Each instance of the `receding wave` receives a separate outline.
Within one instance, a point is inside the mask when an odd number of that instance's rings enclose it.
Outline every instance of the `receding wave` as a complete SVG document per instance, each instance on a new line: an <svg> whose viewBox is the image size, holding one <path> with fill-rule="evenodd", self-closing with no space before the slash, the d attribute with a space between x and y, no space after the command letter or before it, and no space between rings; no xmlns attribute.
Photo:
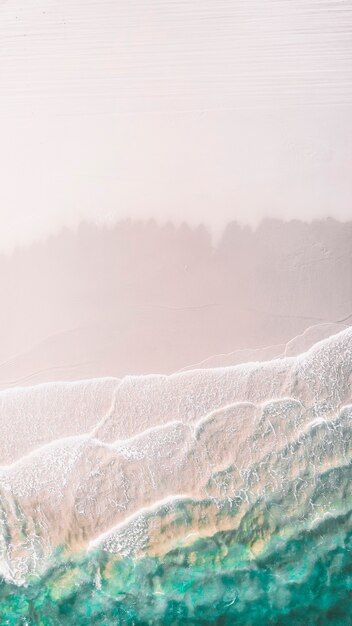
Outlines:
<svg viewBox="0 0 352 626"><path fill-rule="evenodd" d="M2 425L0 499L0 615L3 623L16 624L302 624L349 624L351 610L352 526L351 436L352 328L320 342L300 356L215 369L197 369L168 376L146 376L52 384L0 392L0 404L6 425L11 418L16 425L25 412L24 427L16 443L10 428Z"/></svg>

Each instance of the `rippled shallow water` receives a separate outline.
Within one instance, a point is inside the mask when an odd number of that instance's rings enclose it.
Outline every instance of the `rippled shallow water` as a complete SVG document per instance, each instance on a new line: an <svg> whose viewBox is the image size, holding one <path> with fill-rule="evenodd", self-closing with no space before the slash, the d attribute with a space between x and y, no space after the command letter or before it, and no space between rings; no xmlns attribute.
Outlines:
<svg viewBox="0 0 352 626"><path fill-rule="evenodd" d="M352 536L351 513L324 519L312 529L298 532L287 540L274 534L258 556L254 556L250 545L245 543L249 528L255 521L255 512L251 519L244 520L240 530L218 533L212 538L199 540L190 546L173 550L161 558L122 559L98 549L83 557L64 559L58 552L51 568L43 577L33 580L25 588L2 582L0 615L2 624L53 625L97 624L101 625L122 624L150 624L171 625L194 624L283 625L330 624L345 626L352 623ZM265 535L265 524L257 533Z"/></svg>
<svg viewBox="0 0 352 626"><path fill-rule="evenodd" d="M269 626L352 625L352 536L351 401L352 333L349 329L296 358L259 364L254 366L188 373L173 377L132 379L119 384L111 410L90 436L70 437L47 445L1 471L0 478L0 625L55 626L101 625L210 625ZM144 432L121 439L118 431L129 426L123 417L139 410L143 419L132 420L129 427L143 423ZM67 411L78 398L70 393ZM190 418L189 405L195 409Z"/></svg>

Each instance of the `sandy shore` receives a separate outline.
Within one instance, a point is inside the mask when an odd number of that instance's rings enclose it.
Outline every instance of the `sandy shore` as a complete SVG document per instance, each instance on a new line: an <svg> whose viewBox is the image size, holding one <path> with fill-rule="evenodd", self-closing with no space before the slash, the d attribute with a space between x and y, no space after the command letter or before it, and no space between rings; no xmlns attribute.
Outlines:
<svg viewBox="0 0 352 626"><path fill-rule="evenodd" d="M215 247L208 232L203 228L160 226L154 223L120 223L110 229L84 225L75 232L65 231L41 244L16 250L10 257L0 256L0 284L3 297L0 312L0 384L2 388L61 380L65 381L108 376L120 377L129 374L170 373L196 365L207 366L227 365L300 352L319 340L343 328L351 322L352 304L351 278L352 223L343 224L330 219L310 224L266 220L256 231L230 223Z"/></svg>
<svg viewBox="0 0 352 626"><path fill-rule="evenodd" d="M343 468L350 455L352 329L348 329L316 344L303 355L232 367L194 370L168 376L141 376L87 381L80 383L55 383L1 392L1 456L0 481L2 522L10 531L10 544L0 547L0 567L7 578L22 580L37 567L39 555L42 568L58 546L75 551L98 545L122 556L142 553L148 545L154 554L170 548L175 541L201 529L204 536L235 524L235 519L226 508L224 521L216 510L222 504L234 501L239 519L256 500L269 494L294 494L297 489L309 503L320 476L323 485L325 472ZM164 515L165 499L195 511L191 522L177 524L176 508L168 506ZM313 510L324 512L329 503L324 501L324 506ZM170 525L165 536L162 528ZM298 503L293 508L299 516ZM313 471L314 479L306 479Z"/></svg>

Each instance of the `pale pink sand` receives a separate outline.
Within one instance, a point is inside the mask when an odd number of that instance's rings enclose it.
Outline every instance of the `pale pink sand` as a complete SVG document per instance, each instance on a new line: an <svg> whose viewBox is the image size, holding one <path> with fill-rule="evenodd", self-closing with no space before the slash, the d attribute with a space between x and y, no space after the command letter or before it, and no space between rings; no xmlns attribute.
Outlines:
<svg viewBox="0 0 352 626"><path fill-rule="evenodd" d="M169 373L204 362L204 366L228 364L273 357L284 353L286 343L310 328L297 344L288 345L287 354L294 354L352 321L352 222L343 224L330 219L310 224L267 220L254 231L230 223L218 245L213 246L205 228L159 226L154 223L120 223L110 230L82 224L77 233L68 231L25 249L18 249L11 257L0 256L0 284L2 296L0 311L0 383L2 388L58 380L73 380L103 376L121 377L126 374Z"/></svg>

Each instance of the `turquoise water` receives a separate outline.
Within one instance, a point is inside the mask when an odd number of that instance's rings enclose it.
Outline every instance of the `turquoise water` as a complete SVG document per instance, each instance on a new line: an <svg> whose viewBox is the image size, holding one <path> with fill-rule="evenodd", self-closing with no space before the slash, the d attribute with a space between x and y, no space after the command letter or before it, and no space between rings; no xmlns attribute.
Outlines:
<svg viewBox="0 0 352 626"><path fill-rule="evenodd" d="M342 403L350 399L330 380L338 366L327 369L320 354L316 357L319 383L330 400L337 395L335 409L326 399L305 410L290 400L266 404L257 419L239 422L238 431L232 429L236 415L217 415L198 425L195 438L188 440L184 433L175 442L173 429L154 433L154 438L138 439L123 454L114 447L94 440L89 444L71 448L68 441L53 457L48 450L10 471L3 470L0 504L0 565L6 579L0 580L0 626L87 626L207 625L232 626L352 626L352 537L351 406ZM151 468L159 469L164 457L156 488L152 481L144 481L144 474ZM177 482L175 473L184 471L182 481ZM70 473L62 474L70 458ZM199 484L187 485L190 477Z"/></svg>
<svg viewBox="0 0 352 626"><path fill-rule="evenodd" d="M0 624L41 626L93 624L103 626L118 625L176 625L209 624L249 626L256 625L321 625L347 626L352 623L352 514L347 513L336 517L326 517L312 529L301 531L287 540L273 534L260 553L254 556L246 540L248 521L244 520L240 530L220 532L210 538L199 540L190 546L176 549L159 558L121 559L100 550L71 559L65 559L57 553L56 564L41 577L22 588L2 581L0 589Z"/></svg>

